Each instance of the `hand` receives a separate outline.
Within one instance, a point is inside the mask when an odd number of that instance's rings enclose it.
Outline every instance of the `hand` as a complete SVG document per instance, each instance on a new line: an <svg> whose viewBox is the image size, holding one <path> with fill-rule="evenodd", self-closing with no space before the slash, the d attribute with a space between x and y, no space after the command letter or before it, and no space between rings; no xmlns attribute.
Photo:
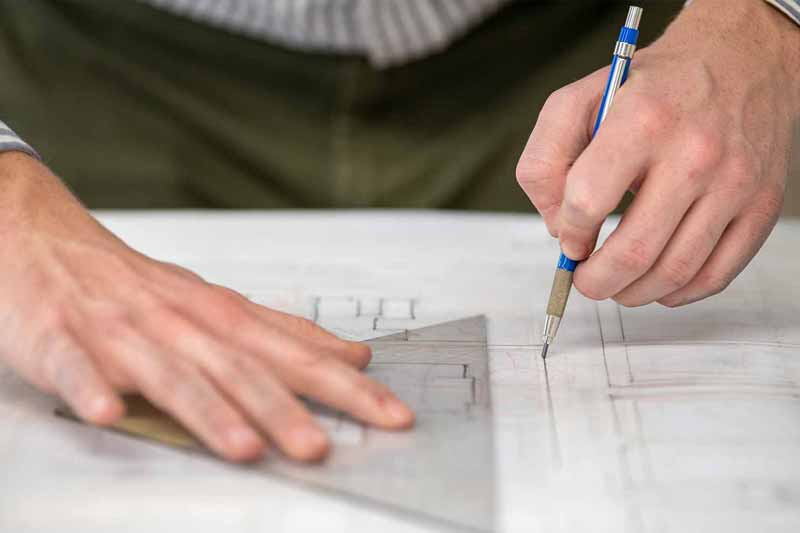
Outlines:
<svg viewBox="0 0 800 533"><path fill-rule="evenodd" d="M125 412L118 391L137 391L184 424L218 454L233 461L257 459L266 448L265 436L292 458L311 461L325 455L329 445L326 435L294 394L303 394L385 429L411 426L414 414L385 387L359 372L371 360L368 346L339 339L306 320L257 305L233 291L206 282L185 269L151 259L131 249L96 222L43 165L19 152L0 155L0 232L0 258L0 319L4 328L0 341L0 357L26 379L45 391L57 394L83 419L98 424L111 424Z"/></svg>
<svg viewBox="0 0 800 533"><path fill-rule="evenodd" d="M629 79L617 95L611 111L592 143L588 143L608 73L606 68L554 93L545 105L518 164L517 179L543 217L551 234L558 237L563 253L574 260L586 259L575 272L574 285L586 296L597 300L612 297L621 304L632 307L656 301L668 306L683 305L720 292L740 273L764 242L780 214L794 123L800 116L800 28L762 0L695 0L653 45L636 53ZM615 232L591 256L602 222L614 210L628 189L636 194Z"/></svg>

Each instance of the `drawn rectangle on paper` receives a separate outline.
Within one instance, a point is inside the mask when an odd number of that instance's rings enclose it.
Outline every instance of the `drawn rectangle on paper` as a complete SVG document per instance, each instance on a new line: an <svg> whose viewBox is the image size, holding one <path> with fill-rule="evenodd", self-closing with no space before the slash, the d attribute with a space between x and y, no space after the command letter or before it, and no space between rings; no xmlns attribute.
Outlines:
<svg viewBox="0 0 800 533"><path fill-rule="evenodd" d="M622 381L628 377L612 376L612 384L617 386L684 387L721 386L740 387L771 387L785 389L800 389L800 359L789 349L777 346L744 344L730 345L691 345L671 344L667 345L627 345L606 350L611 357L626 358L626 363L609 365L609 369L619 369L629 364L631 381L625 385Z"/></svg>
<svg viewBox="0 0 800 533"><path fill-rule="evenodd" d="M615 304L606 302L599 305L598 314L604 337L604 353L610 387L628 387L653 393L659 390L679 388L705 389L710 388L748 388L769 389L771 393L800 393L800 358L795 357L796 349L775 343L744 342L682 342L679 336L659 342L645 343L629 342L630 329L623 319L624 315Z"/></svg>

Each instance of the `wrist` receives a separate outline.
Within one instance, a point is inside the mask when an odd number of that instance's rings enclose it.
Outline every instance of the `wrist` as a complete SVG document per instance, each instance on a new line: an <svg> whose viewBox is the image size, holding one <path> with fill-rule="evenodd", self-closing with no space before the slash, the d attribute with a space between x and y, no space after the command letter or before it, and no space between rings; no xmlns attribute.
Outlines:
<svg viewBox="0 0 800 533"><path fill-rule="evenodd" d="M0 152L0 225L4 231L8 228L19 227L25 224L28 217L24 214L31 209L29 205L37 194L37 190L41 189L45 167L31 156L19 151Z"/></svg>
<svg viewBox="0 0 800 533"><path fill-rule="evenodd" d="M785 15L764 0L693 0L669 27L661 39L683 48L684 53L724 56L728 60L738 60L738 65L732 75L754 77L760 73L768 76L780 84L783 95L796 116L800 116L800 27Z"/></svg>
<svg viewBox="0 0 800 533"><path fill-rule="evenodd" d="M14 242L19 237L45 232L65 236L75 229L95 224L93 218L58 178L42 163L33 157L22 152L0 152L0 235L6 238L4 242Z"/></svg>

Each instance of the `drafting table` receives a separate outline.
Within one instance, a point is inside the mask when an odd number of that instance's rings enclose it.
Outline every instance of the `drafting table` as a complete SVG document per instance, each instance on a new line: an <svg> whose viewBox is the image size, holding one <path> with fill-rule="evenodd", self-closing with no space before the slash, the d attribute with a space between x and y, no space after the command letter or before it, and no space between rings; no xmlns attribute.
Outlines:
<svg viewBox="0 0 800 533"><path fill-rule="evenodd" d="M558 249L537 217L404 211L308 212L271 212L101 212L100 219L133 246L150 255L192 268L208 279L235 288L261 303L313 318L341 336L363 339L427 327L482 315L486 317L493 456L489 480L494 526L501 531L727 532L796 531L800 528L800 335L800 221L782 221L755 261L724 294L676 311L657 306L626 310L611 302L594 303L575 293L546 369L539 357L542 313ZM56 402L26 386L4 369L0 371L0 532L190 531L201 532L358 531L402 532L447 529L442 525L287 481L283 477L235 466L76 424L51 415ZM348 427L333 439L358 439L359 428ZM421 490L410 478L409 491Z"/></svg>

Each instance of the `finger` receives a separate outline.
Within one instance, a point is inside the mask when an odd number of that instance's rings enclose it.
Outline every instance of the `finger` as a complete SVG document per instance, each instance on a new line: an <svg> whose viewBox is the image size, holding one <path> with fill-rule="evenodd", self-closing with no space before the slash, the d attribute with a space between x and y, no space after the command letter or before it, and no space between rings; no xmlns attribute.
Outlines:
<svg viewBox="0 0 800 533"><path fill-rule="evenodd" d="M234 461L254 460L262 455L265 448L265 443L238 411L234 409L207 378L190 365L167 363L163 354L153 356L156 347L149 347L147 355L139 354L137 363L129 367L142 393L153 403L178 420L190 431L196 435L214 451L227 459Z"/></svg>
<svg viewBox="0 0 800 533"><path fill-rule="evenodd" d="M205 303L214 302L209 308L224 311L213 320L222 323L228 322L228 326L223 329L242 351L258 354L265 363L275 370L278 378L294 392L308 395L326 404L345 410L367 422L384 427L404 427L413 423L413 413L387 389L369 379L351 366L332 356L317 344L293 335L274 325L256 319L239 305L232 305L229 297L220 298L220 292L216 290L205 295ZM207 320L211 313L202 315L201 320Z"/></svg>
<svg viewBox="0 0 800 533"><path fill-rule="evenodd" d="M316 346L319 350L333 355L358 368L365 368L371 359L371 351L367 344L340 339L307 319L273 310L254 303L236 291L217 285L210 285L188 293L182 301L172 303L182 309L198 323L211 330L221 338L240 338L254 333L251 326L263 325L260 329L259 342L269 331L277 335L291 336L302 342Z"/></svg>
<svg viewBox="0 0 800 533"><path fill-rule="evenodd" d="M82 419L95 424L105 425L113 423L123 415L125 410L123 402L107 381L100 373L88 355L72 340L65 337L48 347L48 351L42 355L42 368L45 379L49 385L70 407Z"/></svg>
<svg viewBox="0 0 800 533"><path fill-rule="evenodd" d="M782 203L781 196L775 195L764 199L732 221L723 234L716 247L708 259L691 281L684 287L657 301L667 307L675 307L688 304L719 293L727 287L730 283L747 265L763 244L775 224L780 213Z"/></svg>
<svg viewBox="0 0 800 533"><path fill-rule="evenodd" d="M592 252L600 229L607 216L616 208L626 192L639 178L644 176L653 148L662 145L662 136L666 131L668 119L666 113L659 104L637 96L626 95L623 90L618 96L613 109L593 140L576 161L567 175L562 205L559 211L559 236L561 248L565 255L575 260L582 260Z"/></svg>
<svg viewBox="0 0 800 533"><path fill-rule="evenodd" d="M324 456L330 447L327 437L308 411L291 392L275 378L271 370L255 355L244 353L226 346L187 320L177 316L169 316L150 321L148 332L156 343L165 347L181 359L195 361L213 381L219 390L236 403L244 414L264 431L288 456L301 461L317 460Z"/></svg>
<svg viewBox="0 0 800 533"><path fill-rule="evenodd" d="M322 350L327 351L344 362L360 369L366 368L371 360L372 356L370 347L364 343L351 341L339 338L313 322L305 318L276 311L253 303L250 308L263 320L267 323L282 329L286 329L299 338L313 342Z"/></svg>
<svg viewBox="0 0 800 533"><path fill-rule="evenodd" d="M554 92L547 100L542 109L517 165L516 171L517 181L542 216L550 232L554 236L558 235L557 214L562 201L565 179L570 167L590 141L591 130L589 125L593 123L593 117L601 96L596 79L607 74L604 70L585 79Z"/></svg>
<svg viewBox="0 0 800 533"><path fill-rule="evenodd" d="M654 302L682 288L693 279L712 252L735 213L735 202L713 197L702 197L693 204L657 261L647 273L614 296L614 300L625 306L639 306Z"/></svg>
<svg viewBox="0 0 800 533"><path fill-rule="evenodd" d="M284 381L296 392L343 411L360 420L379 427L394 429L406 428L413 424L414 418L412 411L393 394L388 388L349 366L334 358L321 356L306 357L299 364L285 365L276 369Z"/></svg>
<svg viewBox="0 0 800 533"><path fill-rule="evenodd" d="M270 369L257 357L242 354L235 358L227 358L223 360L218 353L208 353L202 363L213 377L218 386L224 389L226 394L237 402L250 419L254 421L277 445L287 456L300 461L312 461L319 460L327 454L330 448L330 443L326 434L318 425L311 414L291 392L273 376Z"/></svg>
<svg viewBox="0 0 800 533"><path fill-rule="evenodd" d="M139 391L155 405L174 417L218 454L231 461L254 460L263 454L265 444L240 413L229 403L197 368L162 351L133 329L130 324L118 319L112 323L106 322L102 328L87 329L83 327L78 334L83 344L91 346L94 353L102 357L115 359L117 366L127 373Z"/></svg>
<svg viewBox="0 0 800 533"><path fill-rule="evenodd" d="M613 296L647 272L659 256L697 194L693 187L686 183L682 171L674 167L674 163L669 161L652 170L619 224L600 249L580 265L576 271L574 281L576 287L587 297L600 300Z"/></svg>

